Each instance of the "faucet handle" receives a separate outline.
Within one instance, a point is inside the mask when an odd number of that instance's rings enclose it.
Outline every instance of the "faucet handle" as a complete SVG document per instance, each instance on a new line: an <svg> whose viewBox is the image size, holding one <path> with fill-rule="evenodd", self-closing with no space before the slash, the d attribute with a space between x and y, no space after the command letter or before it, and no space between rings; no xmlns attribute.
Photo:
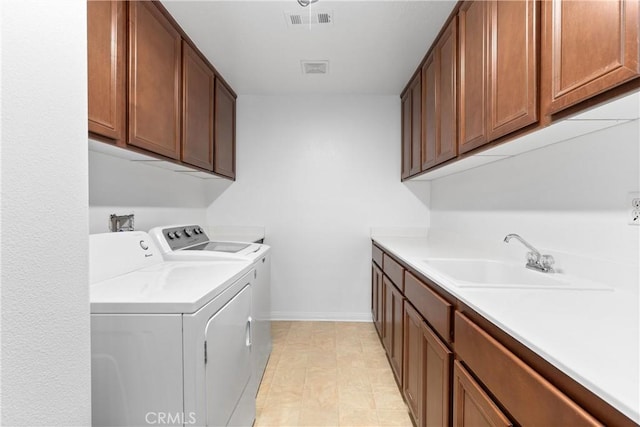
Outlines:
<svg viewBox="0 0 640 427"><path fill-rule="evenodd" d="M538 264L540 260L539 254L538 254L534 252L528 252L527 255L527 260L528 264L533 265Z"/></svg>
<svg viewBox="0 0 640 427"><path fill-rule="evenodd" d="M554 258L550 255L543 255L540 260L540 263L543 268L548 271L552 270L551 268L555 263L555 262Z"/></svg>

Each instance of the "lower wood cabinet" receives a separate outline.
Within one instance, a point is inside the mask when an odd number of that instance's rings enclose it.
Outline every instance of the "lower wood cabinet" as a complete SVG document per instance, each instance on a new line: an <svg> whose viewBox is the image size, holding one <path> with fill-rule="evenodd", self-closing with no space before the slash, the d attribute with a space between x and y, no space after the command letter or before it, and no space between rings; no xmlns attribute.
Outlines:
<svg viewBox="0 0 640 427"><path fill-rule="evenodd" d="M383 314L384 330L383 342L395 377L398 384L402 387L403 349L403 303L404 299L403 295L386 276L383 277L384 299L385 301Z"/></svg>
<svg viewBox="0 0 640 427"><path fill-rule="evenodd" d="M382 316L384 304L384 296L382 279L383 275L382 270L377 266L375 262L372 262L372 290L371 301L372 317L374 325L380 337L383 337L383 320Z"/></svg>
<svg viewBox="0 0 640 427"><path fill-rule="evenodd" d="M416 427L441 426L467 427L550 426L592 427L605 425L628 426L637 425L606 404L577 384L568 384L564 378L536 362L536 354L525 348L513 347L514 338L502 336L491 323L435 284L390 254L374 246L372 255L383 263L383 269L372 261L372 315L389 360L390 365Z"/></svg>
<svg viewBox="0 0 640 427"><path fill-rule="evenodd" d="M449 426L450 390L450 376L453 354L447 347L435 334L409 302L405 300L404 315L404 334L403 393L412 416L416 423L417 427L436 426Z"/></svg>
<svg viewBox="0 0 640 427"><path fill-rule="evenodd" d="M455 360L453 372L453 427L510 427L513 425L486 393L482 389L459 362Z"/></svg>
<svg viewBox="0 0 640 427"><path fill-rule="evenodd" d="M455 349L457 358L465 364L509 413L518 424L538 426L602 426L598 421L534 370L464 315L456 311L454 324L455 330Z"/></svg>

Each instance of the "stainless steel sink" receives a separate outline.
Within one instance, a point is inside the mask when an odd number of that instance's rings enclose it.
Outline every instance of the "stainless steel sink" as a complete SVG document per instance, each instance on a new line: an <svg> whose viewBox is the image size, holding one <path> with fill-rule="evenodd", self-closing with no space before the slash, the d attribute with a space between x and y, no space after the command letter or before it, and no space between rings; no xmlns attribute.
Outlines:
<svg viewBox="0 0 640 427"><path fill-rule="evenodd" d="M559 273L543 273L530 270L519 264L512 264L494 260L484 259L440 258L435 258L422 261L429 267L433 269L434 273L450 278L453 285L463 288L511 288L516 289L520 288L527 289L611 289L606 286L598 283L581 280L571 280Z"/></svg>

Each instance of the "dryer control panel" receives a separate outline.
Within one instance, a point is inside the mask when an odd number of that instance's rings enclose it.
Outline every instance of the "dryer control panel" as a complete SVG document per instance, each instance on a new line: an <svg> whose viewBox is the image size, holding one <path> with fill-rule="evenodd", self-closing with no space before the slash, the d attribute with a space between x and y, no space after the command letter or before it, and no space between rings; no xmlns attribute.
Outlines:
<svg viewBox="0 0 640 427"><path fill-rule="evenodd" d="M182 226L163 229L162 232L163 236L171 249L175 251L180 249L202 243L208 242L209 238L201 227L197 225L190 225L188 226Z"/></svg>

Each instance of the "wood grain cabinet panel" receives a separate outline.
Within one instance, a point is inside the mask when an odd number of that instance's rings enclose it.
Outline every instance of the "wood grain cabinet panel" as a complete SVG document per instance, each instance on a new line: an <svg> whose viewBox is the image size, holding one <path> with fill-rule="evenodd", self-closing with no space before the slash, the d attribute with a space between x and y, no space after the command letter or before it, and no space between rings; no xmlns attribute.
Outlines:
<svg viewBox="0 0 640 427"><path fill-rule="evenodd" d="M88 128L90 133L111 139L116 143L120 142L124 143L126 120L125 89L125 80L126 26L125 13L126 3L121 1L94 1L87 1L88 65Z"/></svg>
<svg viewBox="0 0 640 427"><path fill-rule="evenodd" d="M409 272L405 272L405 296L416 308L420 314L446 342L451 342L451 322L453 309L452 305L437 294L421 281Z"/></svg>
<svg viewBox="0 0 640 427"><path fill-rule="evenodd" d="M538 121L537 50L537 6L535 0L505 1L501 0L487 3L488 13L488 68L488 138L489 142Z"/></svg>
<svg viewBox="0 0 640 427"><path fill-rule="evenodd" d="M420 72L415 77L410 87L411 95L411 162L410 175L415 175L421 171L421 159L422 137L422 116L421 112L422 104L422 77Z"/></svg>
<svg viewBox="0 0 640 427"><path fill-rule="evenodd" d="M454 158L457 154L457 22L455 17L438 40L432 52L423 65L422 70L423 89L422 98L422 119L424 136L422 142L422 171Z"/></svg>
<svg viewBox="0 0 640 427"><path fill-rule="evenodd" d="M458 12L459 28L459 61L460 65L459 88L459 131L458 148L460 153L464 153L482 145L487 142L487 119L486 115L487 97L487 67L486 63L488 56L487 2L480 0L463 2Z"/></svg>
<svg viewBox="0 0 640 427"><path fill-rule="evenodd" d="M404 275L405 269L397 262L387 254L383 254L383 271L400 291L404 293Z"/></svg>
<svg viewBox="0 0 640 427"><path fill-rule="evenodd" d="M544 426L550 425L569 426L598 426L602 425L583 409L561 392L535 371L465 316L456 311L455 320L455 349L458 357L491 392L494 397L506 408L517 423L521 425Z"/></svg>
<svg viewBox="0 0 640 427"><path fill-rule="evenodd" d="M215 91L215 126L214 149L214 172L235 180L235 109L236 103L234 94L228 89L220 79L216 78Z"/></svg>
<svg viewBox="0 0 640 427"><path fill-rule="evenodd" d="M382 317L384 300L384 296L382 282L382 278L383 274L380 268L376 264L372 262L372 317L374 325L380 337L383 337L382 326Z"/></svg>
<svg viewBox="0 0 640 427"><path fill-rule="evenodd" d="M409 302L405 300L404 311L404 340L403 393L412 416L418 427L431 426L449 426L450 402L450 376L453 354L433 332L429 326L424 322L419 313Z"/></svg>
<svg viewBox="0 0 640 427"><path fill-rule="evenodd" d="M509 1L501 0L483 1L476 0L463 3L459 11L460 31L459 43L460 67L460 96L459 153L467 152L538 121L538 91L537 82L538 34L537 5L535 0Z"/></svg>
<svg viewBox="0 0 640 427"><path fill-rule="evenodd" d="M555 113L639 76L640 72L639 59L639 33L640 21L638 0L581 1L549 0L543 2L543 39L542 43L543 63L543 81L549 85L545 94L545 105L547 113Z"/></svg>
<svg viewBox="0 0 640 427"><path fill-rule="evenodd" d="M410 82L408 88L402 95L402 179L408 178L420 172L421 168L422 128L422 116L421 112L422 104L421 100L422 94L422 80L421 73L417 73Z"/></svg>
<svg viewBox="0 0 640 427"><path fill-rule="evenodd" d="M422 320L416 310L405 300L404 308L403 369L403 384L402 391L410 412L418 427L422 424L422 412L423 402L422 383L421 379L423 367L422 356Z"/></svg>
<svg viewBox="0 0 640 427"><path fill-rule="evenodd" d="M436 145L438 144L439 132L439 120L438 113L439 109L438 102L438 78L439 74L437 69L440 62L436 60L437 56L434 52L428 56L422 68L422 86L423 92L422 96L423 132L423 136L421 153L422 157L422 170L426 170L436 165Z"/></svg>
<svg viewBox="0 0 640 427"><path fill-rule="evenodd" d="M181 49L182 41L180 33L152 2L142 1L129 2L129 133L128 144L173 159L180 159L180 135L181 105L180 101L181 79Z"/></svg>
<svg viewBox="0 0 640 427"><path fill-rule="evenodd" d="M403 347L403 306L404 298L401 292L385 276L383 279L385 295L384 326L384 335L383 339L392 370L399 386L402 387Z"/></svg>
<svg viewBox="0 0 640 427"><path fill-rule="evenodd" d="M455 361L453 371L453 427L510 427L513 425L486 393L482 389L458 361Z"/></svg>
<svg viewBox="0 0 640 427"><path fill-rule="evenodd" d="M457 155L457 35L457 20L455 16L441 37L436 48L439 53L439 77L438 106L440 110L438 114L439 120L439 133L438 142L436 145L436 165L453 158Z"/></svg>
<svg viewBox="0 0 640 427"><path fill-rule="evenodd" d="M402 154L401 179L405 179L410 176L411 166L411 158L412 149L411 138L412 130L411 125L412 121L411 110L412 98L410 89L408 90L401 97L402 128L401 142Z"/></svg>
<svg viewBox="0 0 640 427"><path fill-rule="evenodd" d="M182 66L183 78L183 104L181 160L186 163L211 171L213 170L214 107L214 88L215 76L213 71L203 59L183 40L183 62Z"/></svg>

